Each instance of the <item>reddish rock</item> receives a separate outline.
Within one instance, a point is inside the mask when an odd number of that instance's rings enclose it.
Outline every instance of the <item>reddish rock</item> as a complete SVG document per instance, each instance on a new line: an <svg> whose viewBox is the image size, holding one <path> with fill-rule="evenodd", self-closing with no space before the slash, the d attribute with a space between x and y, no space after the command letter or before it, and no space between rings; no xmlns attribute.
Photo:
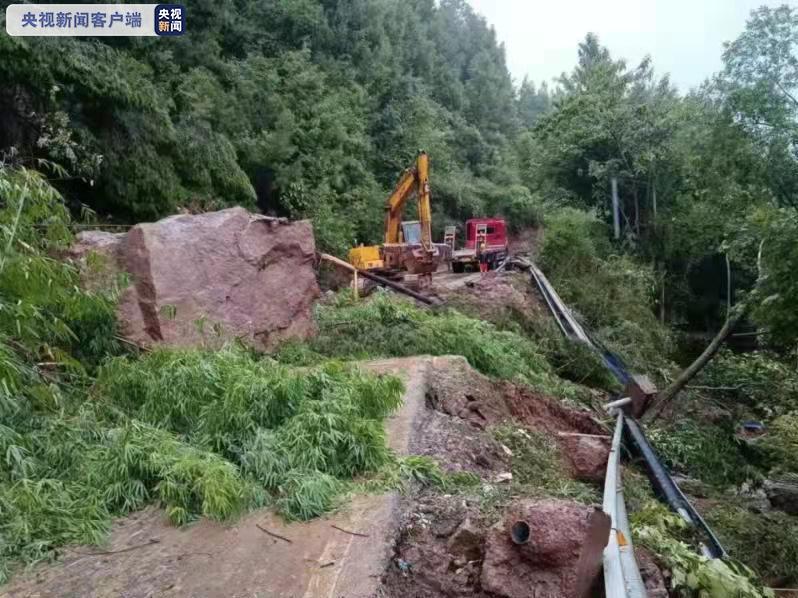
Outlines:
<svg viewBox="0 0 798 598"><path fill-rule="evenodd" d="M510 509L503 522L494 527L488 532L481 578L482 589L491 594L508 598L562 598L574 596L577 582L577 567L588 530L589 519L593 512L591 507L565 501L548 500L544 501L521 501ZM529 542L520 546L513 543L510 534L511 525L520 520L526 521L531 529Z"/></svg>
<svg viewBox="0 0 798 598"><path fill-rule="evenodd" d="M290 222L251 214L241 207L196 215L176 215L154 223L136 225L125 235L97 233L79 235L70 255L78 261L92 249L113 258L119 268L130 275L130 284L122 294L118 311L121 332L124 337L142 346L161 344L172 346L216 346L235 337L260 350L269 350L285 338L306 338L314 332L312 306L319 293L314 267L315 247L312 227L309 221Z"/></svg>
<svg viewBox="0 0 798 598"><path fill-rule="evenodd" d="M566 435L557 437L570 465L573 476L577 479L589 482L603 482L610 449L610 438L587 436Z"/></svg>

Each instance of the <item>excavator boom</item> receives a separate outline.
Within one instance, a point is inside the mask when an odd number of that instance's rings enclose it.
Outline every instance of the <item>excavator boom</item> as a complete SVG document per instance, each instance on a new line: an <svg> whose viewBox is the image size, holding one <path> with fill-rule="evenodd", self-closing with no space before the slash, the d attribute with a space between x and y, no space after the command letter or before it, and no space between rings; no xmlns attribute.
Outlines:
<svg viewBox="0 0 798 598"><path fill-rule="evenodd" d="M395 188L387 200L385 208L385 225L384 244L380 246L356 247L350 250L349 261L358 268L391 272L405 272L425 276L427 281L443 259L450 259L449 247L432 243L429 173L429 158L425 151L419 151L414 164L403 172ZM418 205L418 222L401 222L405 204L415 193Z"/></svg>
<svg viewBox="0 0 798 598"><path fill-rule="evenodd" d="M402 242L400 235L404 206L415 191L417 197L419 221L421 230L421 243L426 250L431 250L432 241L431 234L431 215L429 177L429 159L426 152L420 151L414 165L403 172L394 190L386 202L385 244L396 244Z"/></svg>

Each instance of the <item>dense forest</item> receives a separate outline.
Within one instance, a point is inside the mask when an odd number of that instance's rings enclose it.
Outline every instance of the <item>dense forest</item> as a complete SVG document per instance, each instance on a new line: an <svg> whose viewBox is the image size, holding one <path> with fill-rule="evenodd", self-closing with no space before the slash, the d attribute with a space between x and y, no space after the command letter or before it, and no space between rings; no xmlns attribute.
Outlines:
<svg viewBox="0 0 798 598"><path fill-rule="evenodd" d="M88 420L118 425L119 417L76 407L56 422L33 417L97 386L121 393L112 378L146 371L155 393L169 384L155 370L182 367L196 356L153 357L139 371L101 367L107 357L125 352L113 333L113 298L75 291L76 273L51 257L68 243L70 220L128 224L176 213L240 205L274 215L313 219L318 247L341 256L355 243L380 240L384 199L420 147L430 153L434 235L473 216L504 215L514 231L543 228L540 263L563 296L602 342L663 385L730 320L738 335L699 376L683 401L693 406L723 405L733 417L702 427L685 420L653 434L669 463L727 490L749 479L748 457L730 438L741 417L754 418L772 426L772 443L756 466L763 477L773 464L779 474L797 476L798 410L798 9L787 6L755 9L738 37L721 48L723 67L696 90L680 91L647 60L633 65L612 54L590 32L575 51L575 67L554 82L513 81L494 29L463 0L199 0L188 5L187 35L179 38L15 38L0 34L0 339L0 415L13 425L0 424L0 480L28 479L36 471L72 471L76 454L97 440ZM49 534L61 542L100 538L108 514L140 507L146 498L127 499L124 475L107 470L120 495L86 506L85 529L68 522L14 535L56 493L59 509L72 509L87 488L22 490L0 491L0 523L15 531L0 553L32 560L47 551L38 541ZM529 344L543 340L516 325L499 332L456 317L450 323L402 312L398 319L440 326L441 345L419 347L432 354L473 347L472 363L488 342L507 355L523 345L529 363L559 364L562 346L541 358ZM787 537L794 522L733 526L742 551L764 536L775 537L757 556L759 573L788 583L798 581L798 545ZM130 425L125 429L142 454L166 445L169 457L147 474L155 480L187 455L217 473L221 484L240 484L227 463L192 452L162 431ZM227 352L212 359L223 380L256 367L247 356ZM494 363L495 354L478 367L488 375L535 377L528 363ZM33 362L65 362L69 389L31 366ZM56 456L49 439L69 430L84 435ZM620 199L620 235L614 236L610 193L615 179ZM171 503L180 521L200 499L181 495ZM401 309L390 305L357 315L367 321ZM334 370L322 384L353 384L346 374ZM317 351L341 358L337 337ZM107 461L114 447L93 448L95 462ZM396 400L395 388L380 388L387 410ZM550 392L565 392L544 364ZM213 516L224 517L234 507L224 504ZM397 350L386 345L373 350L382 356Z"/></svg>
<svg viewBox="0 0 798 598"><path fill-rule="evenodd" d="M504 214L516 229L540 223L545 212L565 206L589 212L609 223L610 178L620 181L623 235L614 248L646 262L651 294L663 319L707 331L723 320L727 300L739 300L759 282L750 312L782 348L794 346L798 323L791 306L798 293L792 281L798 181L795 155L798 15L791 7L755 11L745 31L723 50L724 69L684 96L664 77L658 77L650 60L633 66L612 55L589 33L578 49L578 64L551 87L526 81L515 87L493 29L462 0L400 2L388 0L199 3L191 4L191 34L179 39L118 38L103 40L1 37L0 42L0 141L5 163L35 165L41 158L62 168L48 174L76 212L87 206L102 218L124 223L167 216L179 208L202 209L238 204L293 218L313 217L321 246L340 254L354 243L379 239L383 198L420 147L432 155L435 233L470 216ZM731 297L727 297L725 256L731 261Z"/></svg>

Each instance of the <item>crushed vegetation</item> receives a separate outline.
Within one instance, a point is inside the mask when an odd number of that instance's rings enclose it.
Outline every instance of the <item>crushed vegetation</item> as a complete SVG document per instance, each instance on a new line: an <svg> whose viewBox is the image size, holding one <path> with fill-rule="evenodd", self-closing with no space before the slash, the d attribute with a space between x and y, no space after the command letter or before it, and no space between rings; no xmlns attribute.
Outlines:
<svg viewBox="0 0 798 598"><path fill-rule="evenodd" d="M463 355L477 371L498 378L520 381L547 394L575 400L587 400L586 390L559 378L536 343L516 332L501 330L490 323L468 317L452 309L431 310L417 307L411 301L386 293L377 293L367 300L354 301L349 292L340 292L331 303L317 306L318 336L305 344L288 344L279 354L280 361L302 365L317 363L325 358L367 359L419 355Z"/></svg>
<svg viewBox="0 0 798 598"><path fill-rule="evenodd" d="M598 492L593 486L572 479L568 474L568 468L564 461L559 447L551 436L541 431L527 430L506 424L492 428L491 433L494 438L512 451L511 463L512 483L509 494L526 497L546 497L568 499L587 504L596 504L599 500Z"/></svg>
<svg viewBox="0 0 798 598"><path fill-rule="evenodd" d="M774 597L772 590L763 586L751 569L739 562L732 560L710 559L700 554L695 539L691 537L687 523L660 503L652 501L631 515L631 526L635 540L658 555L659 561L670 569L672 590L679 596L699 595L714 598L733 596L740 598L755 598Z"/></svg>
<svg viewBox="0 0 798 598"><path fill-rule="evenodd" d="M666 465L674 472L697 477L705 483L719 487L742 483L751 479L759 479L763 473L745 456L743 443L735 438L733 429L710 423L700 424L691 419L681 419L659 427L652 427L648 432L651 441Z"/></svg>
<svg viewBox="0 0 798 598"><path fill-rule="evenodd" d="M77 395L58 410L41 414L30 427L3 428L12 442L5 451L22 457L4 472L7 481L0 496L0 528L4 533L3 557L33 560L45 557L58 545L69 542L100 542L113 516L136 510L153 501L162 504L173 523L183 524L200 516L223 520L249 508L270 504L288 519L309 519L332 509L352 478L395 462L386 444L382 419L399 406L402 386L397 378L372 376L333 362L305 372L256 358L241 348L229 347L217 352L160 350L140 358L120 357L103 366L88 401Z"/></svg>

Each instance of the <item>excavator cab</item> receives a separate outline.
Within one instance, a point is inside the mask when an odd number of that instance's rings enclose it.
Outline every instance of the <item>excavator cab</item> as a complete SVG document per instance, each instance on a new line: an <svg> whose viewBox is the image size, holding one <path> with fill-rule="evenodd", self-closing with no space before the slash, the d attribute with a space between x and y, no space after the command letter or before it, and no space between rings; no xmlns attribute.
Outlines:
<svg viewBox="0 0 798 598"><path fill-rule="evenodd" d="M402 242L406 244L414 244L416 245L421 244L421 223L418 221L402 221Z"/></svg>

